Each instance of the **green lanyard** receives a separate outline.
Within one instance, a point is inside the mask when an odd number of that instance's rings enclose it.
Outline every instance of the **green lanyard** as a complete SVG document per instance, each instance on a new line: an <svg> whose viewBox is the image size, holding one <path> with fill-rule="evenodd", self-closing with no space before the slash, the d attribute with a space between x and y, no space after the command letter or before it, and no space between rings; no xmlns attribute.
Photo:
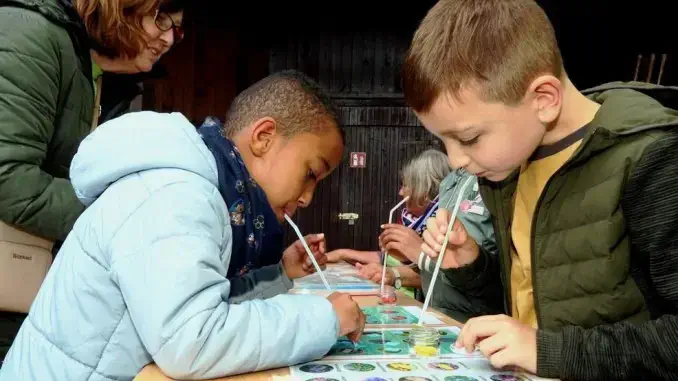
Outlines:
<svg viewBox="0 0 678 381"><path fill-rule="evenodd" d="M92 75L93 85L95 97L96 97L97 87L97 80L102 74L103 76L103 71L93 60L92 63Z"/></svg>

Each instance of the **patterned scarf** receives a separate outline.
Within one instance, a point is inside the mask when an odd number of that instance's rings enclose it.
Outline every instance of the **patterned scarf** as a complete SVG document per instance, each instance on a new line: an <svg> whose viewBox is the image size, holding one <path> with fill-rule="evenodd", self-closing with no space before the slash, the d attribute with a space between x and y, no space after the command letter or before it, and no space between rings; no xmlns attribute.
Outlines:
<svg viewBox="0 0 678 381"><path fill-rule="evenodd" d="M434 216L439 206L439 199L437 195L436 198L431 202L429 204L425 211L421 216L417 217L413 215L404 207L401 213L401 218L402 224L414 230L417 234L421 236L426 228L426 223L429 217Z"/></svg>
<svg viewBox="0 0 678 381"><path fill-rule="evenodd" d="M228 209L233 237L231 260L227 275L229 277L242 275L253 269L277 263L281 260L283 249L283 230L268 202L265 194L250 175L235 144L222 134L223 127L218 119L209 116L198 130L203 140L215 157L218 171L219 190L226 203Z"/></svg>

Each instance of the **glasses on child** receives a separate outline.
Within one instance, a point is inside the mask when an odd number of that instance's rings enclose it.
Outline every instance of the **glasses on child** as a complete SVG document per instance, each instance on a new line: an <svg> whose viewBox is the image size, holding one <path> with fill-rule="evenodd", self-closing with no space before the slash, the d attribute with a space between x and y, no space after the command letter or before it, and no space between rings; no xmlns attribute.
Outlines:
<svg viewBox="0 0 678 381"><path fill-rule="evenodd" d="M184 37L184 29L182 25L177 25L169 14L165 12L156 11L154 18L155 24L161 31L165 32L173 28L174 44L179 43Z"/></svg>

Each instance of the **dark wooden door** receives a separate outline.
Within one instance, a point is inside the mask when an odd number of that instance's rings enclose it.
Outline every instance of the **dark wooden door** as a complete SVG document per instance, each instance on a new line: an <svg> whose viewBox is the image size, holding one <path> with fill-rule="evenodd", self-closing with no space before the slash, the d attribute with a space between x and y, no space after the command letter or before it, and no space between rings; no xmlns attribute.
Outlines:
<svg viewBox="0 0 678 381"><path fill-rule="evenodd" d="M413 157L424 150L435 146L438 141L420 125L411 110L403 105L391 104L374 105L380 100L371 100L341 107L343 122L347 137L346 156L342 164L332 176L332 180L338 183L338 187L330 186L330 191L340 193L340 203L333 203L320 199L312 208L328 210L331 230L326 231L330 248L348 247L363 250L377 249L377 237L381 231L380 225L387 222L390 209L399 202L400 169ZM351 152L363 152L366 156L365 168L352 168L350 164ZM356 213L359 217L354 221L338 219L339 213ZM301 220L311 228L316 221Z"/></svg>
<svg viewBox="0 0 678 381"><path fill-rule="evenodd" d="M197 125L208 115L224 116L229 104L236 94L271 71L289 68L302 70L326 86L340 105L347 138L346 156L340 167L320 185L311 207L301 211L295 217L304 233L325 231L331 248L348 247L374 250L380 223L387 221L389 209L398 201L399 171L408 160L426 148L438 145L436 140L422 128L403 102L400 81L400 64L416 26L436 0L423 0L400 6L381 1L361 2L350 0L331 5L330 10L318 11L322 17L307 18L308 5L303 2L275 2L263 7L257 1L239 5L237 13L230 2L211 2L195 9L189 19L187 38L161 60L167 72L165 77L147 82L144 93L144 109L181 112ZM615 7L611 14L608 2L586 2L587 12L582 13L568 1L539 0L554 24L568 73L575 85L582 88L613 80L630 80L634 78L638 52L643 54L638 78L657 80L661 69L661 53L669 53L662 76L662 84L676 85L675 51L671 33L661 30L672 25L656 18L671 17L671 13L645 1L640 7ZM367 160L365 169L348 168L349 152L366 152ZM343 212L360 214L353 226L336 217ZM654 70L651 74L648 69L652 52L658 53ZM296 239L290 229L288 239Z"/></svg>
<svg viewBox="0 0 678 381"><path fill-rule="evenodd" d="M400 82L400 64L408 43L409 36L383 32L356 32L352 33L328 33L318 36L290 36L274 44L271 50L270 70L297 69L306 73L328 88L339 107L347 144L342 164L319 186L310 207L297 213L295 220L303 234L322 232L326 234L329 250L343 247L364 250L377 249L377 237L380 232L380 225L387 222L389 210L399 201L400 171L404 164L420 152L431 147L440 147L438 140L421 126L413 112L403 101ZM360 152L366 155L365 168L350 168L350 152ZM355 213L360 217L353 221L339 219L339 213ZM297 238L289 228L287 237L290 242Z"/></svg>

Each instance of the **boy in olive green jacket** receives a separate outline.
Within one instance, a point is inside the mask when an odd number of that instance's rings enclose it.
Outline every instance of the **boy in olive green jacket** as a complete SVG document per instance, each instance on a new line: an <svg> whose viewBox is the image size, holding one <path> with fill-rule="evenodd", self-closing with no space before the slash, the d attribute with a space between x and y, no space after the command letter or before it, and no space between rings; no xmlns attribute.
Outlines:
<svg viewBox="0 0 678 381"><path fill-rule="evenodd" d="M470 350L476 347L497 367L513 366L547 377L576 380L678 379L678 188L678 113L675 109L678 89L638 83L612 83L581 93L566 75L552 26L542 9L532 0L442 0L432 8L416 32L404 64L403 80L406 99L427 129L444 141L452 165L479 176L481 195L493 218L499 256L489 255L471 239L461 223L455 221L443 262L446 276L461 288L479 284L504 291L502 301L496 305L497 314L467 321L456 344ZM442 211L428 225L422 249L432 257L438 256L450 216Z"/></svg>

